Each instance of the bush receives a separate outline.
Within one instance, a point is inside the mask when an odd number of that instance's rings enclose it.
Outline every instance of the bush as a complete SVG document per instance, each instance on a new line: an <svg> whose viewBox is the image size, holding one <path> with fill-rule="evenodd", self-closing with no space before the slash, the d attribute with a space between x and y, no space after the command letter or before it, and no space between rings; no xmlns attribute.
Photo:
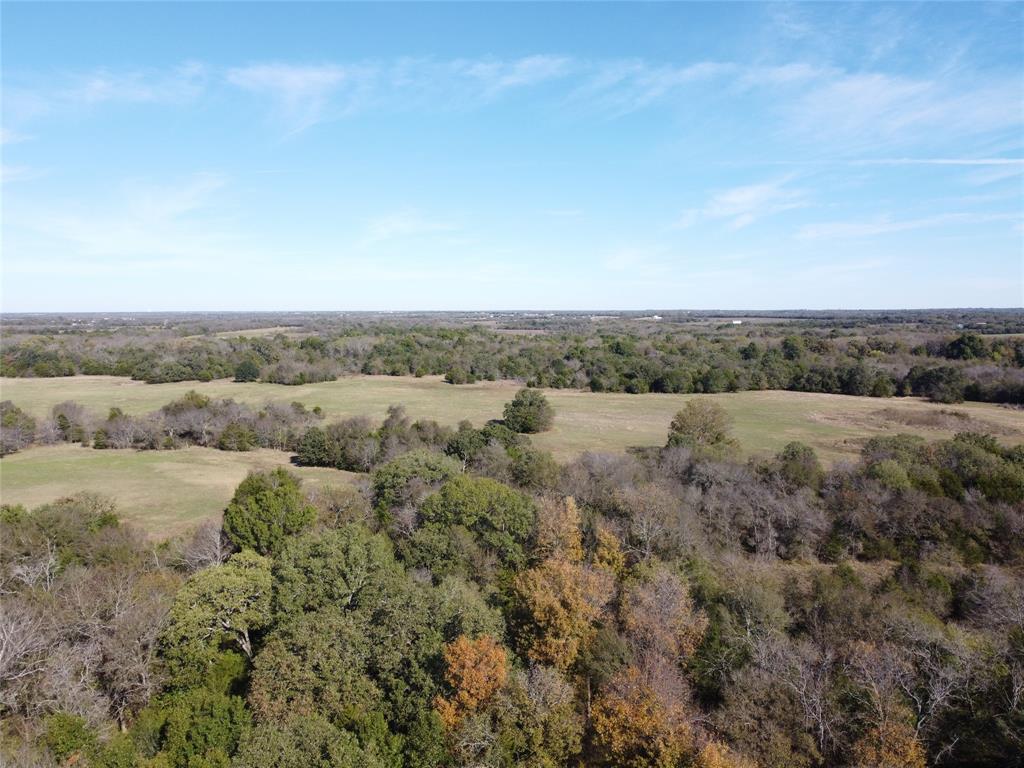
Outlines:
<svg viewBox="0 0 1024 768"><path fill-rule="evenodd" d="M278 551L288 536L296 535L312 525L316 517L316 509L306 501L301 492L299 479L282 467L268 473L251 473L238 487L224 514L224 531L235 546L241 549L250 548L261 554L272 555Z"/></svg>
<svg viewBox="0 0 1024 768"><path fill-rule="evenodd" d="M800 442L795 441L787 444L776 457L780 476L790 485L796 487L807 487L816 489L820 486L824 472L813 448Z"/></svg>
<svg viewBox="0 0 1024 768"><path fill-rule="evenodd" d="M258 365L250 359L242 362L235 368L234 377L236 382L254 382L258 380L260 376L260 369Z"/></svg>
<svg viewBox="0 0 1024 768"><path fill-rule="evenodd" d="M34 438L36 426L35 420L8 400L0 403L0 456L10 454L31 444Z"/></svg>
<svg viewBox="0 0 1024 768"><path fill-rule="evenodd" d="M536 390L523 388L519 391L511 402L504 407L504 414L505 425L514 432L521 433L534 433L546 431L551 428L554 418L554 412L543 393Z"/></svg>
<svg viewBox="0 0 1024 768"><path fill-rule="evenodd" d="M237 421L229 423L222 433L217 443L217 447L221 450L246 452L257 446L257 435L251 428Z"/></svg>
<svg viewBox="0 0 1024 768"><path fill-rule="evenodd" d="M95 735L86 722L82 717L64 712L59 712L47 717L44 739L45 744L52 754L60 760L64 760L76 752L92 745L95 741Z"/></svg>
<svg viewBox="0 0 1024 768"><path fill-rule="evenodd" d="M424 522L446 528L462 526L471 531L483 547L491 551L508 564L518 565L524 562L523 546L534 524L535 512L533 501L528 497L494 480L460 475L446 482L439 491L426 499L419 511Z"/></svg>
<svg viewBox="0 0 1024 768"><path fill-rule="evenodd" d="M685 447L704 454L718 457L730 454L739 446L729 435L732 420L722 406L708 398L695 398L688 401L683 409L677 413L670 425L667 447Z"/></svg>
<svg viewBox="0 0 1024 768"><path fill-rule="evenodd" d="M459 474L462 470L460 463L448 456L424 450L416 450L403 455L377 468L372 475L373 503L377 509L383 512L410 502L423 491L428 490Z"/></svg>

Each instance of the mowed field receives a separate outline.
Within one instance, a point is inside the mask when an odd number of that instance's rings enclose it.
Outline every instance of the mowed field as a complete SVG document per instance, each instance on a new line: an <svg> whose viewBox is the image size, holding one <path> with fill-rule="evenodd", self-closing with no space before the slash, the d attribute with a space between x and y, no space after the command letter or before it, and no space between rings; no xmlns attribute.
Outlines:
<svg viewBox="0 0 1024 768"><path fill-rule="evenodd" d="M119 377L79 377L47 379L0 379L0 399L9 400L37 417L46 417L55 404L72 399L102 418L113 405L133 414L146 414L194 389L212 397L230 397L256 406L269 401L302 403L323 408L328 420L361 414L382 420L388 405L403 404L412 418L430 418L452 426L467 418L477 426L501 416L503 407L519 388L514 382L488 382L453 387L436 378L353 376L334 381L293 387L258 383L236 383L229 380L148 385ZM98 490L115 496L128 518L150 521L146 526L166 531L222 510L234 487L250 468L265 468L289 462L286 453L268 451L237 454L199 448L170 452L95 451L71 446L32 449L0 460L0 497L6 503L37 504L80 489ZM865 439L878 434L908 432L939 440L965 428L990 432L1010 446L1024 441L1024 410L977 403L941 406L910 398L881 399L776 391L757 391L712 395L733 418L733 431L746 456L769 455L795 439L811 444L825 463L855 458ZM584 451L622 451L629 447L663 445L670 420L692 395L636 395L546 390L557 413L553 430L532 439L564 462ZM312 482L352 479L344 472L305 469L300 472Z"/></svg>
<svg viewBox="0 0 1024 768"><path fill-rule="evenodd" d="M199 522L222 512L237 486L250 470L266 470L289 465L290 454L267 449L238 453L197 447L171 451L129 451L99 450L66 444L57 446L36 447L3 458L0 462L0 497L5 504L23 504L30 508L79 491L100 493L115 498L122 519L138 524L156 538L163 538L185 531ZM302 477L304 486L350 483L355 474L331 469L289 467Z"/></svg>

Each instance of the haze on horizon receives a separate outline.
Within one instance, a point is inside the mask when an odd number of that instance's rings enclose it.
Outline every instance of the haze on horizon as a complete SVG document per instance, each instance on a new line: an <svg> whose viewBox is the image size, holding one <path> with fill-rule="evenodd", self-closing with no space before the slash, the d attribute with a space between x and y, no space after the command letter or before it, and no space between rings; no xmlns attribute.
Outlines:
<svg viewBox="0 0 1024 768"><path fill-rule="evenodd" d="M664 4L2 3L2 308L4 312L73 311L640 309L665 308L717 309L1024 307L1024 7L1020 4Z"/></svg>

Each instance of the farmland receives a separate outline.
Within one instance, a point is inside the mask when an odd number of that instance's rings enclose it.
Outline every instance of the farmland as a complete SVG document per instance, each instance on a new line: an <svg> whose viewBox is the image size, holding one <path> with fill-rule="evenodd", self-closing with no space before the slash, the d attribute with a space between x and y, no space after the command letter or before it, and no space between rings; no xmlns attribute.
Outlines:
<svg viewBox="0 0 1024 768"><path fill-rule="evenodd" d="M288 465L289 456L282 452L264 449L243 453L226 452L209 448L191 447L175 451L98 451L76 445L63 445L32 448L5 458L0 463L0 485L4 502L32 507L82 491L104 494L114 499L123 518L161 539L183 531L223 510L234 489L250 470L266 470ZM350 481L352 474L336 470L313 468L293 468L308 486L327 482L342 484Z"/></svg>
<svg viewBox="0 0 1024 768"><path fill-rule="evenodd" d="M149 532L163 534L179 531L222 510L235 486L249 470L262 470L290 463L285 452L264 450L236 453L196 447L173 451L98 451L72 445L30 448L0 461L0 490L4 503L35 505L84 489L113 495L126 518L143 525ZM46 379L4 379L0 384L3 399L10 399L38 419L45 418L55 404L72 399L99 417L115 406L133 415L148 413L194 389L215 399L227 397L252 405L296 401L323 408L326 421L360 414L380 419L390 404L404 404L412 418L429 418L452 427L465 418L477 425L501 416L504 403L511 399L517 388L512 382L487 382L455 387L435 378L350 376L331 382L294 386L227 381L189 382L150 385L121 378L82 376ZM1024 441L1024 411L988 404L936 405L913 398L886 399L775 391L749 391L712 396L731 415L734 433L745 456L768 456L795 439L811 445L826 464L855 459L863 441L877 434L907 432L938 440L967 429L992 433L1008 446ZM632 446L663 445L669 421L691 395L593 393L564 390L545 391L557 413L553 430L532 437L534 444L565 462L585 451L621 452ZM352 476L335 469L298 469L307 483L348 482Z"/></svg>
<svg viewBox="0 0 1024 768"><path fill-rule="evenodd" d="M147 384L108 376L77 376L58 379L0 379L0 398L11 401L37 418L46 418L54 405L71 399L99 416L116 406L133 416L151 412L193 389L212 398L231 398L254 406L267 402L301 402L308 407L321 406L328 420L356 415L381 419L390 404L403 404L412 418L427 418L453 427L463 418L479 426L490 419L501 418L503 406L519 387L513 382L485 382L455 387L436 377L351 376L334 381L296 386L256 383L238 383L228 380ZM1024 441L1024 411L990 404L970 403L944 407L914 398L886 399L781 391L747 391L713 396L732 416L734 432L747 456L773 453L792 440L807 442L827 463L854 456L863 440L880 433L906 432L938 439L964 429L992 432L1009 446ZM568 390L545 390L557 414L553 430L534 437L534 443L564 461L584 451L622 451L630 446L663 445L669 420L692 395L597 393ZM931 417L949 411L964 415L959 424Z"/></svg>

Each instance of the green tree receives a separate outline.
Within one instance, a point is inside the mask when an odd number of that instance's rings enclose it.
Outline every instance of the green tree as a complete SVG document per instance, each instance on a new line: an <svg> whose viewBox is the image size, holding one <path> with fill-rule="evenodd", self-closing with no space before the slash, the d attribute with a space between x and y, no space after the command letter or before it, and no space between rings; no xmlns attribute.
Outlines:
<svg viewBox="0 0 1024 768"><path fill-rule="evenodd" d="M7 399L6 401L0 402L0 457L24 448L33 442L36 426L35 420Z"/></svg>
<svg viewBox="0 0 1024 768"><path fill-rule="evenodd" d="M233 421L226 426L217 441L217 448L221 450L246 452L257 446L257 435L252 428L238 421Z"/></svg>
<svg viewBox="0 0 1024 768"><path fill-rule="evenodd" d="M799 360L802 356L804 352L804 344L802 339L797 336L787 336L782 340L781 348L784 358L791 361Z"/></svg>
<svg viewBox="0 0 1024 768"><path fill-rule="evenodd" d="M380 510L385 511L414 501L418 489L434 487L459 474L462 468L460 463L448 456L424 450L416 450L405 454L377 468L372 475L373 504Z"/></svg>
<svg viewBox="0 0 1024 768"><path fill-rule="evenodd" d="M141 713L135 729L136 737L159 744L158 760L172 768L226 768L242 736L249 729L252 719L243 699L202 688L193 689L168 695L153 703Z"/></svg>
<svg viewBox="0 0 1024 768"><path fill-rule="evenodd" d="M276 630L268 637L256 659L250 685L249 701L259 720L284 723L292 716L323 716L338 725L349 728L356 726L380 706L382 694L365 672L370 654L368 619L361 613L346 612L336 606L314 613L306 614Z"/></svg>
<svg viewBox="0 0 1024 768"><path fill-rule="evenodd" d="M679 411L671 422L667 445L687 447L701 454L720 456L731 454L737 449L738 445L730 436L731 419L723 407L708 398L694 398L687 401L683 410Z"/></svg>
<svg viewBox="0 0 1024 768"><path fill-rule="evenodd" d="M297 455L298 463L304 466L310 466L327 467L334 466L334 458L332 454L330 443L324 430L319 427L310 427L304 434L297 447Z"/></svg>
<svg viewBox="0 0 1024 768"><path fill-rule="evenodd" d="M527 496L491 479L459 475L445 483L438 492L427 498L420 510L421 517L425 523L446 528L462 526L471 531L482 546L496 555L507 565L519 565L525 561L524 545L536 519L534 502Z"/></svg>
<svg viewBox="0 0 1024 768"><path fill-rule="evenodd" d="M808 487L814 489L819 487L824 476L824 471L813 448L801 442L794 441L787 444L776 456L775 461L779 474L786 483L793 487Z"/></svg>
<svg viewBox="0 0 1024 768"><path fill-rule="evenodd" d="M384 764L379 758L363 749L354 735L334 726L321 716L314 715L307 717L294 717L285 724L267 723L253 728L242 741L231 764L232 768L384 768Z"/></svg>
<svg viewBox="0 0 1024 768"><path fill-rule="evenodd" d="M63 761L75 753L93 745L96 740L96 734L82 717L65 712L57 712L46 718L45 725L44 742L51 753L58 759Z"/></svg>
<svg viewBox="0 0 1024 768"><path fill-rule="evenodd" d="M253 382L258 380L260 376L260 369L257 363L250 359L242 361L236 367L234 372L235 382Z"/></svg>
<svg viewBox="0 0 1024 768"><path fill-rule="evenodd" d="M224 519L224 531L231 541L241 549L250 548L261 554L273 555L282 547L287 537L297 534L310 527L316 519L316 509L306 501L301 492L299 479L282 467L267 473L251 473L238 487L225 512Z"/></svg>
<svg viewBox="0 0 1024 768"><path fill-rule="evenodd" d="M273 571L275 583L274 608L277 614L291 616L332 607L350 609L376 602L402 573L394 559L389 541L359 525L347 525L335 530L309 534L291 541L281 552L274 565Z"/></svg>
<svg viewBox="0 0 1024 768"><path fill-rule="evenodd" d="M965 332L948 344L946 351L946 358L966 360L988 357L989 351L986 342L979 334L971 332Z"/></svg>
<svg viewBox="0 0 1024 768"><path fill-rule="evenodd" d="M534 433L546 431L551 428L554 418L554 412L543 393L535 389L523 388L517 393L512 401L505 405L503 416L506 426L513 431L519 433Z"/></svg>
<svg viewBox="0 0 1024 768"><path fill-rule="evenodd" d="M165 658L172 670L187 682L195 675L201 681L217 650L224 646L237 647L247 658L252 658L254 645L253 634L269 625L271 601L271 569L269 559L250 551L243 551L232 556L224 565L205 569L191 576L177 593L161 638Z"/></svg>

